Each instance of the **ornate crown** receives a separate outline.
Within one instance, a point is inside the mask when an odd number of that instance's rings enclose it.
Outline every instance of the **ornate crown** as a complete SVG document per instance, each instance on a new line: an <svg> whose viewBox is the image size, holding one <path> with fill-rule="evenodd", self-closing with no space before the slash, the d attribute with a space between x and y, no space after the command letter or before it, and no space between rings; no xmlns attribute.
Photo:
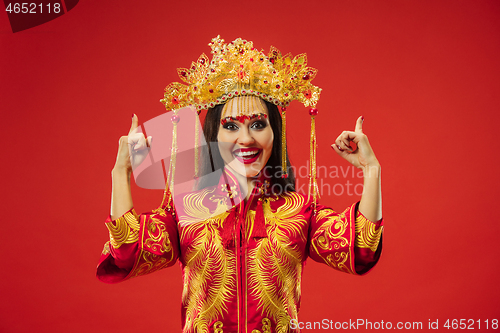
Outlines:
<svg viewBox="0 0 500 333"><path fill-rule="evenodd" d="M209 45L212 49L213 57L211 61L203 53L195 63L194 61L189 69L183 68L177 68L178 75L186 84L175 82L171 83L165 88L164 99L160 100L169 111L191 106L198 110L207 109L219 104L223 104L233 97L251 95L259 97L276 105L284 107L288 106L291 101L298 100L306 106L315 106L319 99L321 89L311 84L312 79L316 76L317 70L307 66L307 54L300 54L294 57L289 53L283 56L279 50L271 46L269 54L265 55L263 50L259 51L253 47L253 43L239 38L228 44L224 44L224 40L217 36Z"/></svg>

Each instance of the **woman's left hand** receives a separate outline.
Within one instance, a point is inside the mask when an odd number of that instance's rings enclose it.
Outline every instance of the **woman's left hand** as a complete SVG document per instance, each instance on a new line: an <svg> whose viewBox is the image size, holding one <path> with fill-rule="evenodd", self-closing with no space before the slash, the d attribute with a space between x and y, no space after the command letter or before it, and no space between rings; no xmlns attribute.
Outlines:
<svg viewBox="0 0 500 333"><path fill-rule="evenodd" d="M362 130L362 126L364 118L361 115L357 120L354 131L343 131L337 138L334 144L332 144L332 148L342 157L357 168L363 169L368 166L378 166L379 163L370 145L367 137ZM357 147L354 151L350 146L351 141L355 143Z"/></svg>

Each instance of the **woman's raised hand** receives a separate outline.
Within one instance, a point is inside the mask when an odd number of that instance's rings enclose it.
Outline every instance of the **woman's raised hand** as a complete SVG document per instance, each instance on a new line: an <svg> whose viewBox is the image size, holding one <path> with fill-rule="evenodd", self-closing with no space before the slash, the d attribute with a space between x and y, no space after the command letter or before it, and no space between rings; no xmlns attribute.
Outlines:
<svg viewBox="0 0 500 333"><path fill-rule="evenodd" d="M150 136L146 138L143 133L139 132L138 127L138 117L134 114L132 117L132 122L131 127L127 136L122 136L119 141L119 147L117 157L114 168L116 170L125 171L129 173L145 159L149 151L152 141L152 137Z"/></svg>
<svg viewBox="0 0 500 333"><path fill-rule="evenodd" d="M337 138L332 146L333 149L342 157L357 168L363 169L368 166L379 166L379 163L369 143L367 136L363 133L362 128L364 118L361 115L356 122L355 131L343 131ZM353 150L350 145L351 141L356 144L357 148Z"/></svg>

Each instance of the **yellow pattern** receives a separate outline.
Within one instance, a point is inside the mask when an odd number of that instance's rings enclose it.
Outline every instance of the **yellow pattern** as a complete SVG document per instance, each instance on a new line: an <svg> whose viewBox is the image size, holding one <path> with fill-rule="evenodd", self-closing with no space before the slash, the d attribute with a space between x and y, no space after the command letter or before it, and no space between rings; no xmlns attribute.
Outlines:
<svg viewBox="0 0 500 333"><path fill-rule="evenodd" d="M258 307L267 315L274 319L276 323L276 333L287 332L290 320L296 318L298 310L296 306L300 299L300 282L302 270L303 255L298 246L291 239L298 238L305 242L307 235L302 231L307 229L307 222L304 216L299 214L304 202L304 198L298 194L292 193L283 197L285 204L279 207L276 211L272 211L269 200L265 200L263 205L268 237L259 239L255 248L249 251L250 259L248 263L250 293L254 295L259 301Z"/></svg>
<svg viewBox="0 0 500 333"><path fill-rule="evenodd" d="M217 207L213 212L203 205L202 199L214 191L204 190L184 197L185 214L180 219L181 230L180 239L181 243L189 244L183 257L184 265L184 284L182 302L186 309L186 316L185 329L192 328L194 332L209 332L209 324L228 311L227 305L234 294L236 287L236 258L233 250L224 248L219 230L223 222L229 214L225 202L226 198L214 195L210 196L210 200L217 203Z"/></svg>
<svg viewBox="0 0 500 333"><path fill-rule="evenodd" d="M263 318L262 321L262 331L256 329L252 330L252 333L271 333L271 321L267 318Z"/></svg>
<svg viewBox="0 0 500 333"><path fill-rule="evenodd" d="M363 215L359 214L356 219L355 228L356 237L355 238L355 245L360 248L368 248L372 251L375 252L378 247L383 230L383 226L378 227L372 222L366 219Z"/></svg>
<svg viewBox="0 0 500 333"><path fill-rule="evenodd" d="M219 321L217 321L214 325L214 333L223 333L223 323Z"/></svg>
<svg viewBox="0 0 500 333"><path fill-rule="evenodd" d="M168 232L166 231L166 227L164 223L161 223L161 221L153 217L152 216L151 221L147 227L149 237L144 240L144 245L156 252L165 253L172 250L172 245L169 238Z"/></svg>
<svg viewBox="0 0 500 333"><path fill-rule="evenodd" d="M133 277L148 274L169 266L176 260L168 232L167 232L165 224L160 221L156 216L158 215L143 216L144 221L143 222L144 226L142 231L143 237L138 261L139 265L135 267L131 273L131 277ZM149 252L150 250L161 253L162 255L170 252L170 258Z"/></svg>
<svg viewBox="0 0 500 333"><path fill-rule="evenodd" d="M349 235L349 223L345 215L348 209L337 216L334 211L330 209L322 209L317 213L316 218L324 221L313 236L316 241L311 243L313 248L319 256L323 257L325 263L334 268L349 273L354 274L353 268L350 268L349 255L352 244L351 240L343 236L345 234ZM323 252L329 253L324 257L320 254Z"/></svg>
<svg viewBox="0 0 500 333"><path fill-rule="evenodd" d="M133 209L119 218L106 224L107 229L108 228L110 236L110 243L116 250L123 244L128 244L132 243L137 242L139 238L139 234L140 226L138 220L138 216L134 209Z"/></svg>

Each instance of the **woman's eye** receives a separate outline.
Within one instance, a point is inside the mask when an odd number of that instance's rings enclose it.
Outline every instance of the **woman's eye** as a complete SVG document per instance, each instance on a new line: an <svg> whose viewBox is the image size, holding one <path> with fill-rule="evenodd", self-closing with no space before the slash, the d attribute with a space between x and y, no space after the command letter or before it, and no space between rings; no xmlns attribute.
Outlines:
<svg viewBox="0 0 500 333"><path fill-rule="evenodd" d="M238 129L238 126L237 128L236 124L229 122L228 122L224 124L223 127L225 129L233 131Z"/></svg>
<svg viewBox="0 0 500 333"><path fill-rule="evenodd" d="M257 121L253 123L251 127L255 129L262 129L266 127L268 125L263 121Z"/></svg>

